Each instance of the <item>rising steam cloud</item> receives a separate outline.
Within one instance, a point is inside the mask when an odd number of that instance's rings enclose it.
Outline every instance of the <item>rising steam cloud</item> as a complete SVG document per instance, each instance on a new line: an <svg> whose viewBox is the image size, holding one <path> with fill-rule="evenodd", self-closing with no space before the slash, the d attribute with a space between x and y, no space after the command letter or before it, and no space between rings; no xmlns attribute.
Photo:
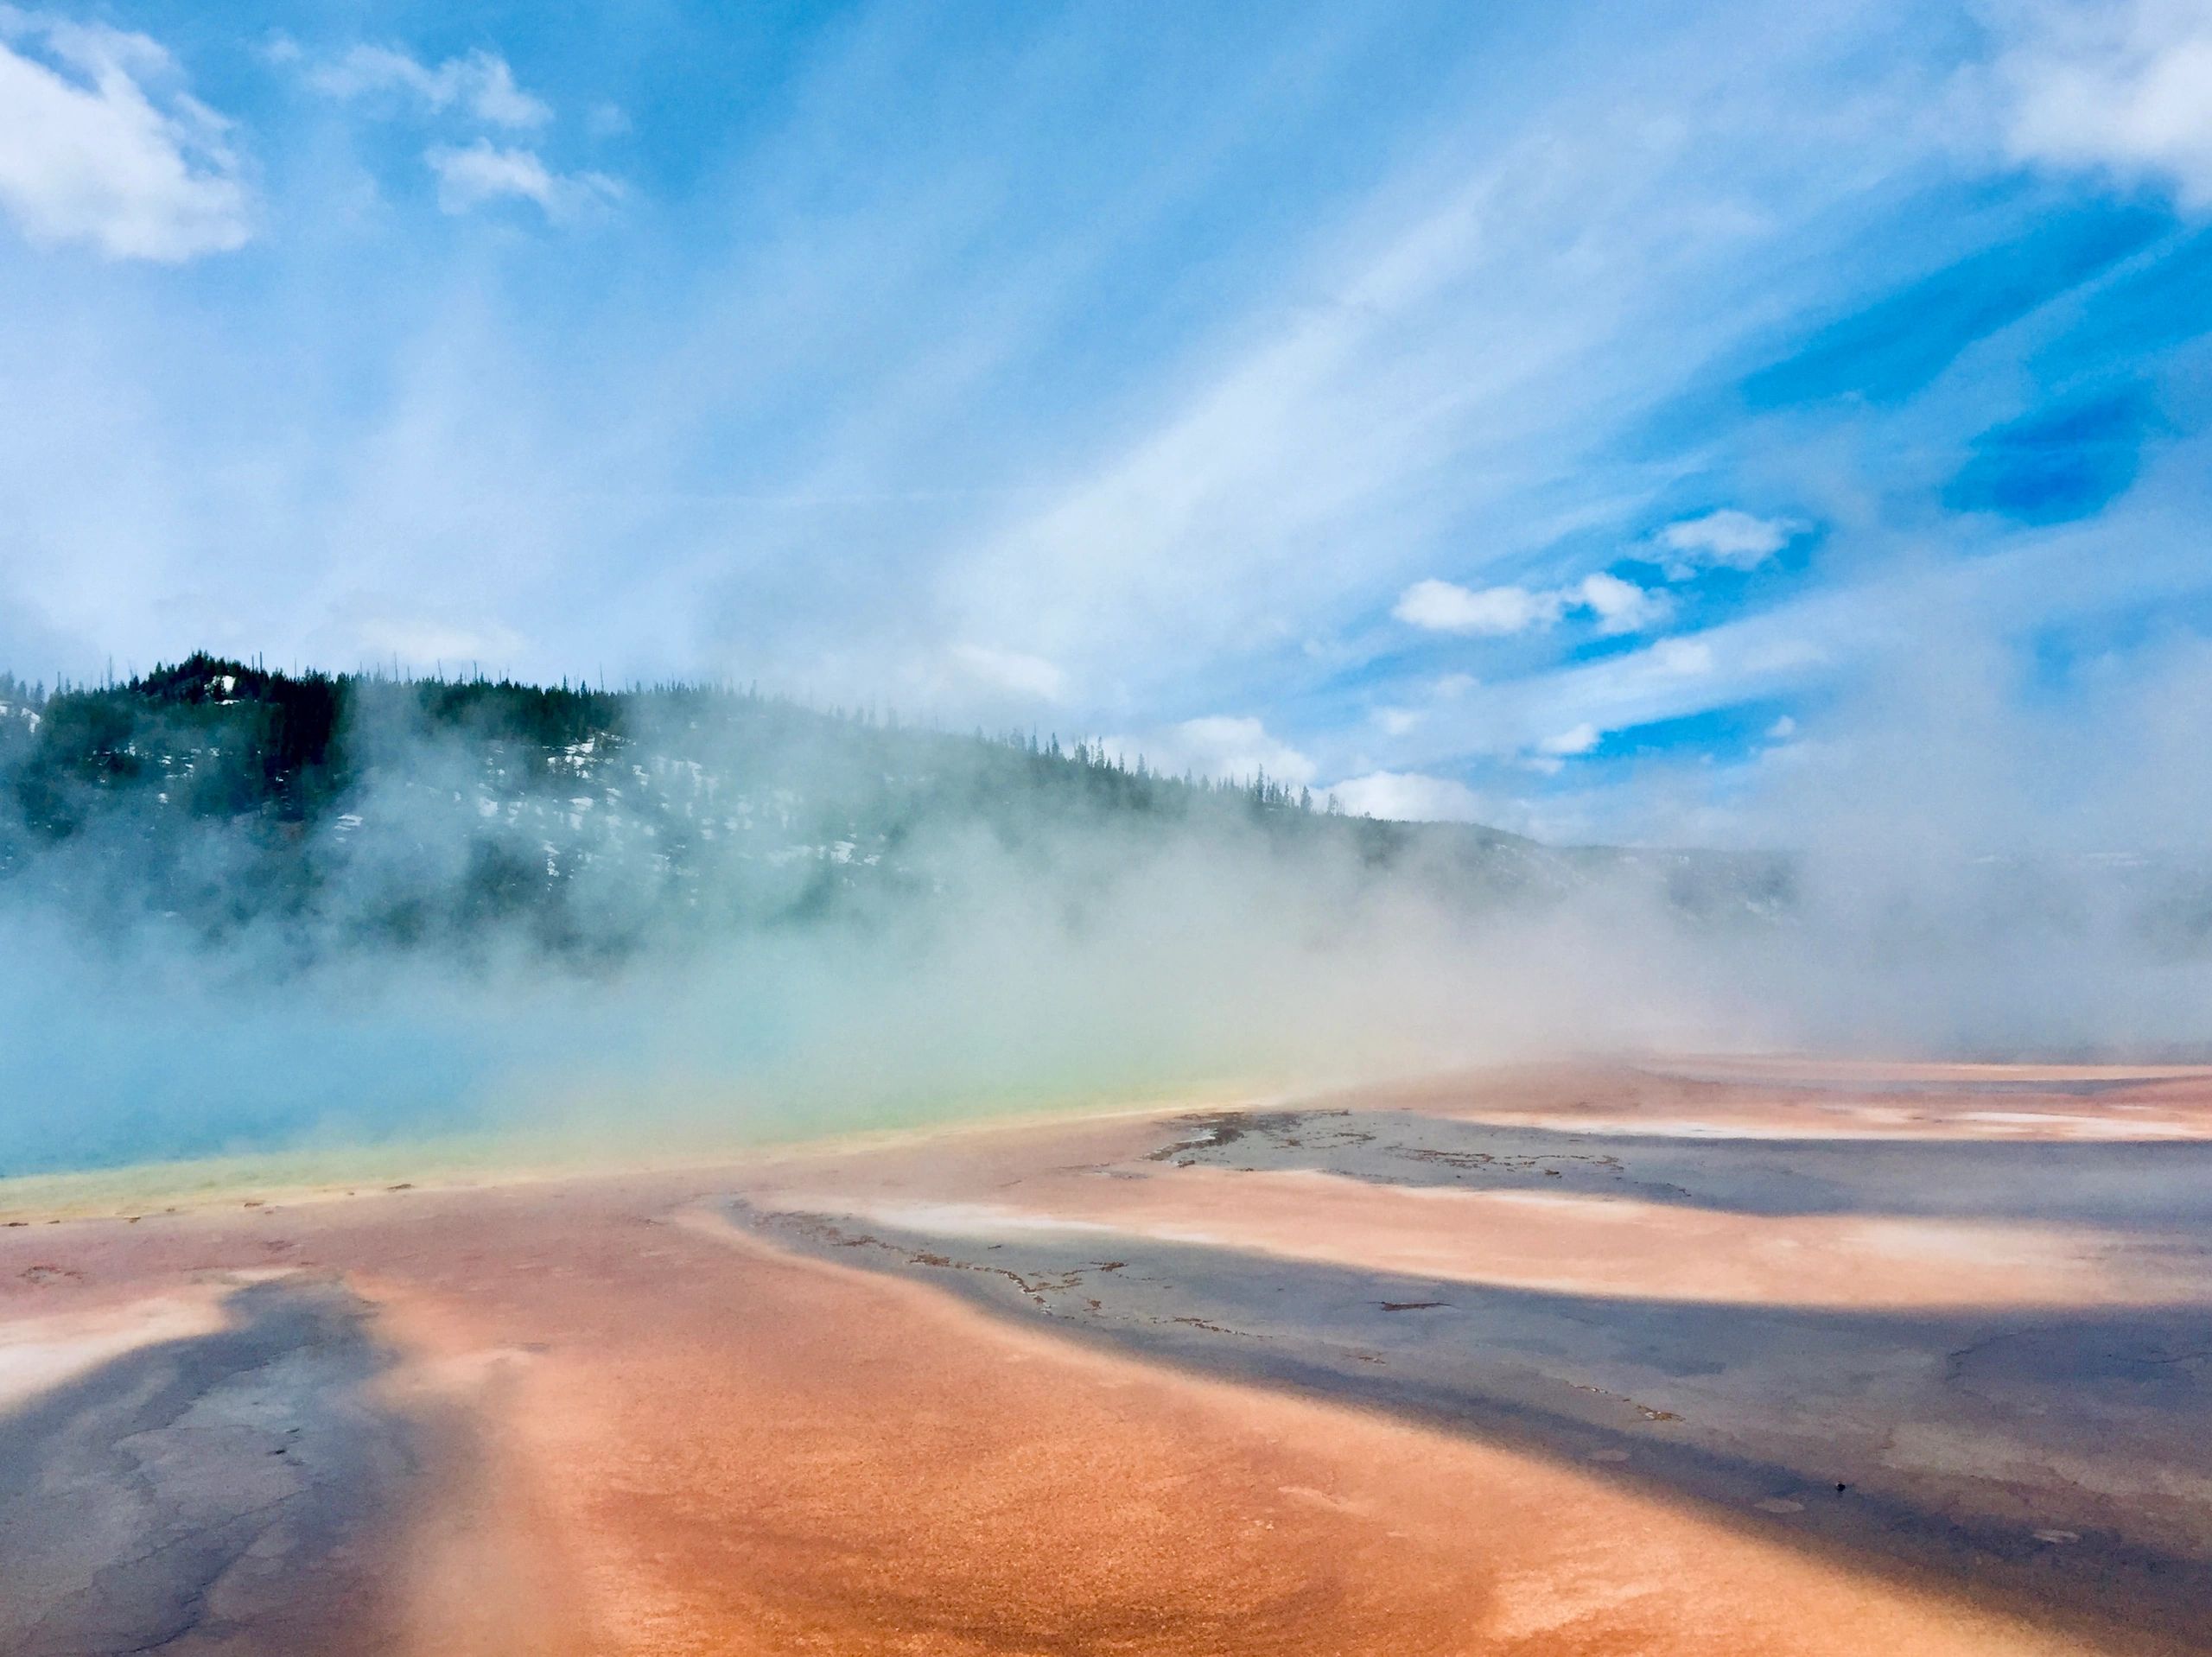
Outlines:
<svg viewBox="0 0 2212 1657"><path fill-rule="evenodd" d="M20 1171L229 1151L473 1133L651 1148L1206 1089L1263 1090L1575 1052L1808 1047L1974 1054L2169 1054L2212 1036L2212 892L2181 830L2201 802L2188 695L2212 673L2198 644L2110 691L2072 741L2030 740L1971 660L1907 676L1779 771L1762 803L1787 856L1562 849L1458 825L1387 826L1320 815L1287 798L1139 778L1116 761L835 719L748 699L670 694L629 698L609 728L548 746L467 718L426 723L415 687L356 687L337 740L352 758L343 791L272 828L266 812L178 816L172 796L217 762L82 814L59 840L31 822L18 767L0 920L10 981L0 1001L0 1171ZM2143 735L2125 754L2091 741L2116 722Z"/></svg>

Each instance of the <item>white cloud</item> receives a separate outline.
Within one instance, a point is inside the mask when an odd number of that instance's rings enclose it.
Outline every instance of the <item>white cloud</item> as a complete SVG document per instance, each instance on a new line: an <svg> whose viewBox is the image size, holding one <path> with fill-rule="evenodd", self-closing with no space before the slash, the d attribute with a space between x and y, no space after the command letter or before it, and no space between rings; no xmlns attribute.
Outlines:
<svg viewBox="0 0 2212 1657"><path fill-rule="evenodd" d="M466 147L433 146L423 159L437 177L440 209L456 216L499 199L520 199L535 202L550 220L564 220L619 199L622 192L619 181L595 171L565 176L550 170L537 152L523 148L501 148L483 138Z"/></svg>
<svg viewBox="0 0 2212 1657"><path fill-rule="evenodd" d="M1484 821L1487 814L1484 801L1473 790L1455 780L1421 773L1380 771L1336 784L1324 796L1348 813L1373 818L1399 821Z"/></svg>
<svg viewBox="0 0 2212 1657"><path fill-rule="evenodd" d="M1549 757L1569 757L1588 753L1599 745L1602 734L1594 724L1586 721L1545 739L1538 744L1538 752Z"/></svg>
<svg viewBox="0 0 2212 1657"><path fill-rule="evenodd" d="M956 663L967 676L988 689L1050 702L1063 701L1067 689L1067 676L1058 665L1041 657L963 643L955 645L950 652Z"/></svg>
<svg viewBox="0 0 2212 1657"><path fill-rule="evenodd" d="M1658 543L1669 556L1664 562L1669 579L1685 580L1700 566L1726 568L1746 571L1757 568L1786 546L1803 526L1788 519L1760 517L1737 509L1723 509L1669 524L1658 533Z"/></svg>
<svg viewBox="0 0 2212 1657"><path fill-rule="evenodd" d="M1374 710L1372 716L1376 723L1386 734L1395 736L1407 734L1418 727L1427 716L1421 710L1395 707L1382 707Z"/></svg>
<svg viewBox="0 0 2212 1657"><path fill-rule="evenodd" d="M1554 625L1570 611L1587 611L1597 619L1601 634L1635 632L1663 620L1672 611L1671 599L1609 574L1599 571L1567 587L1545 592L1512 585L1474 590L1441 580L1423 580L1403 591L1391 613L1401 621L1429 631L1501 637Z"/></svg>
<svg viewBox="0 0 2212 1657"><path fill-rule="evenodd" d="M1310 784L1317 767L1308 755L1270 735L1258 718L1214 714L1184 721L1141 740L1122 735L1103 738L1102 745L1109 753L1133 762L1141 756L1155 769L1172 774L1187 771L1203 777L1245 780L1261 772L1275 780L1294 784Z"/></svg>
<svg viewBox="0 0 2212 1657"><path fill-rule="evenodd" d="M456 114L475 123L516 131L544 128L554 117L549 104L519 87L505 58L480 49L431 66L393 48L358 43L336 58L308 70L307 84L337 99L395 97L423 115ZM620 182L599 171L563 175L549 167L537 148L478 136L467 143L436 143L423 151L423 160L436 179L439 206L456 216L502 200L533 201L552 221L571 220L622 196ZM593 111L591 130L599 133L610 105ZM299 48L279 38L293 59Z"/></svg>
<svg viewBox="0 0 2212 1657"><path fill-rule="evenodd" d="M1646 646L1471 688L1452 718L1431 720L1390 754L1392 763L1416 768L1456 765L1476 754L1508 761L1548 776L1563 769L1562 753L1586 725L1599 737L1704 711L1785 695L1835 670L1847 652L1845 632L1855 638L1866 624L1833 592L1778 611L1761 612L1694 635L1663 638Z"/></svg>
<svg viewBox="0 0 2212 1657"><path fill-rule="evenodd" d="M457 109L488 124L523 130L543 126L552 118L550 107L518 86L505 58L480 50L429 67L404 52L384 47L357 43L334 60L309 72L308 84L327 95L346 99L390 92L402 93L430 114Z"/></svg>
<svg viewBox="0 0 2212 1657"><path fill-rule="evenodd" d="M1785 741L1794 736L1798 729L1797 721L1787 714L1777 718L1766 730L1765 735L1770 741Z"/></svg>
<svg viewBox="0 0 2212 1657"><path fill-rule="evenodd" d="M1558 597L1512 585L1475 590L1440 580L1423 580L1406 588L1392 611L1399 620L1427 630L1503 637L1556 620L1561 607Z"/></svg>
<svg viewBox="0 0 2212 1657"><path fill-rule="evenodd" d="M1660 639L1651 645L1486 685L1473 693L1462 716L1412 738L1408 751L1393 757L1408 765L1435 765L1459 761L1471 752L1507 758L1536 755L1544 740L1586 721L1605 733L1797 691L1836 671L1855 651L1882 638L1884 625L1869 619L1878 606L1886 616L1892 597L1885 591L1859 591L1847 596L1831 590L1782 608L1745 616L1699 634Z"/></svg>
<svg viewBox="0 0 2212 1657"><path fill-rule="evenodd" d="M2147 177L2169 184L2185 206L2212 206L2212 10L2201 0L2135 0L2132 4L2052 9L2031 15L2035 27L1998 60L1997 79L2010 104L2005 139L2015 159L2063 168L2102 170L2130 181Z"/></svg>
<svg viewBox="0 0 2212 1657"><path fill-rule="evenodd" d="M1664 621L1672 613L1672 599L1665 593L1654 591L1602 571L1586 576L1574 590L1578 603L1596 616L1600 634L1614 635L1639 632Z"/></svg>
<svg viewBox="0 0 2212 1657"><path fill-rule="evenodd" d="M180 89L158 96L150 88L176 82L176 67L162 46L143 35L66 22L0 7L0 201L35 246L87 243L108 257L173 263L242 246L251 237L249 194L226 136L228 123Z"/></svg>

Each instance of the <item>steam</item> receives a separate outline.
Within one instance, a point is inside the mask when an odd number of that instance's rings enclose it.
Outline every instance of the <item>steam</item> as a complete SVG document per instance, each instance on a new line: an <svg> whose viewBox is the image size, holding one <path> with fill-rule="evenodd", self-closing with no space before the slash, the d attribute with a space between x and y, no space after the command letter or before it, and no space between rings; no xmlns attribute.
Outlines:
<svg viewBox="0 0 2212 1657"><path fill-rule="evenodd" d="M2180 626L2132 642L2129 650L2040 653L1947 613L1899 628L1794 751L1780 755L1748 809L1769 841L1795 845L1805 949L1777 952L1772 996L1791 1008L1802 1040L1846 1047L1907 1046L1977 1055L2202 1058L2212 1035L2212 852L2204 831L2212 814L2212 640Z"/></svg>
<svg viewBox="0 0 2212 1657"><path fill-rule="evenodd" d="M2172 841L2104 842L2120 775L2161 776L2197 733L2188 717L2156 721L2212 676L2207 650L2178 644L2154 673L2110 687L2069 745L2029 744L1977 663L1955 657L1815 733L1766 780L1758 809L1801 832L1791 856L1566 849L1452 825L1391 828L1162 785L1175 809L1115 807L1130 777L1099 759L1057 771L1001 745L677 695L632 701L620 731L546 754L469 727L424 728L399 689L359 696L344 736L358 780L272 853L268 824L210 816L165 841L143 815L110 809L0 881L0 1173L249 1150L468 1134L643 1150L1207 1089L1270 1090L1570 1053L1796 1047L1974 1055L2170 1056L2212 1038L2212 887L2183 831L2201 802L2201 766L2168 777ZM2094 733L2117 720L2142 736L2137 752L2096 757ZM1059 780L1026 795L1007 784L1033 762Z"/></svg>

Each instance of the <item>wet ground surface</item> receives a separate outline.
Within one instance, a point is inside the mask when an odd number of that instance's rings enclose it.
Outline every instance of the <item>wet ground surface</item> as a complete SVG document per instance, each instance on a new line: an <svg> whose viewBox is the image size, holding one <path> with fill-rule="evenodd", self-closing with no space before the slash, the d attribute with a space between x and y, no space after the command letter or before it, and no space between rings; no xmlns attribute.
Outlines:
<svg viewBox="0 0 2212 1657"><path fill-rule="evenodd" d="M0 1655L403 1653L451 1657L608 1654L2136 1654L2212 1653L2212 1076L2193 1074L1793 1073L1719 1065L1557 1070L1442 1081L1265 1108L1139 1114L808 1149L736 1165L418 1190L409 1185L65 1220L12 1212L0 1232Z"/></svg>
<svg viewBox="0 0 2212 1657"><path fill-rule="evenodd" d="M1847 1214L2078 1221L2119 1224L2152 1235L2172 1226L2212 1234L2212 1141L1887 1139L1764 1139L1662 1133L1599 1133L1433 1118L1402 1111L1325 1108L1196 1114L1179 1123L1179 1135L1151 1153L1165 1165L1249 1171L1310 1170L1400 1186L1577 1193L1767 1216ZM1942 1086L1953 1096L1969 1091L1955 1082Z"/></svg>
<svg viewBox="0 0 2212 1657"><path fill-rule="evenodd" d="M370 1387L386 1362L369 1330L368 1308L340 1286L289 1280L238 1287L227 1297L230 1327L123 1354L0 1416L0 1649L14 1657L118 1657L136 1653L279 1654L387 1650L394 1631L372 1570L378 1534L400 1507L418 1460L416 1434L372 1400Z"/></svg>
<svg viewBox="0 0 2212 1657"><path fill-rule="evenodd" d="M2212 1144L1726 1138L1586 1133L1430 1116L1403 1109L1322 1108L1196 1114L1160 1124L1154 1142L1123 1159L952 1182L941 1204L780 1192L731 1200L732 1217L780 1245L930 1281L994 1311L1153 1360L1371 1406L1584 1465L1630 1482L1712 1506L1874 1569L1908 1565L1995 1589L2060 1624L2113 1614L2154 1641L2212 1651L2212 1287L2169 1305L1844 1307L1774 1304L1712 1304L1611 1293L1551 1292L1363 1267L1356 1236L1327 1264L1209 1237L1195 1209L1180 1228L1098 1222L1114 1205L1070 1197L1085 1182L1172 1181L1185 1168L1242 1176L1299 1172L1428 1191L1503 1191L1600 1203L1617 1199L1758 1216L1907 1216L2095 1223L2107 1254L2143 1249L2190 1279L2212 1224ZM1554 1209L1536 1204L1527 1223L1541 1228Z"/></svg>
<svg viewBox="0 0 2212 1657"><path fill-rule="evenodd" d="M2130 1622L2212 1649L2212 1565L2202 1546L2202 1493L2212 1487L2212 1341L2202 1316L1904 1319L1660 1303L1605 1302L1351 1272L1154 1243L958 1247L946 1238L804 1216L741 1214L742 1220L785 1244L925 1277L997 1311L1047 1320L1068 1334L1206 1372L1354 1400L1497 1441L1605 1467L1620 1477L1751 1514L1806 1542L1972 1575L2059 1616L2126 1606ZM1916 1464L1898 1451L1900 1432L1953 1450ZM2169 1486L2193 1491L2186 1512L2152 1513Z"/></svg>

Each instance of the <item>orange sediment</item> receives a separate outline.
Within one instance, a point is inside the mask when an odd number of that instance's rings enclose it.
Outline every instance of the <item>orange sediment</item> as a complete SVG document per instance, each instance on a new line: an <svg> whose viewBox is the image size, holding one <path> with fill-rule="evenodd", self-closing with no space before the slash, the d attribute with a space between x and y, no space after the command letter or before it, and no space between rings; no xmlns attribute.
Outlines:
<svg viewBox="0 0 2212 1657"><path fill-rule="evenodd" d="M498 1457L555 1573L575 1586L575 1617L598 1650L638 1654L754 1653L1814 1652L1834 1650L1837 1627L1854 1628L1853 1648L1936 1653L2060 1652L2066 1643L1942 1594L1854 1572L1588 1471L1388 1423L1353 1411L1168 1373L1009 1326L918 1286L777 1254L709 1220L637 1241L638 1217L577 1200L558 1213L506 1213L493 1226L458 1212L411 1228L404 1259L366 1247L356 1269L425 1362L481 1368ZM474 1255L492 1233L525 1269L500 1281L436 1261Z"/></svg>
<svg viewBox="0 0 2212 1657"><path fill-rule="evenodd" d="M1801 1533L1788 1499L1732 1509L1640 1480L1631 1448L1580 1463L1430 1430L1347 1406L1175 1370L989 1315L923 1283L782 1252L722 1222L706 1199L743 1190L767 1206L816 1191L855 1209L928 1202L1047 1222L1202 1231L1235 1247L1428 1273L1479 1258L1590 1294L1681 1292L1764 1305L1821 1292L1916 1296L1914 1260L1948 1242L1947 1292L2007 1305L2005 1276L2093 1305L2143 1287L2061 1228L1864 1230L1903 1222L1680 1213L1590 1197L1389 1190L1319 1173L1246 1174L1144 1159L1163 1136L1157 1120L979 1135L761 1167L432 1191L0 1232L0 1336L58 1375L129 1341L134 1317L161 1339L202 1328L220 1286L270 1269L339 1278L371 1304L393 1359L378 1396L425 1425L425 1476L380 1578L407 1650L444 1656L740 1654L1006 1657L1009 1654L2051 1654L2100 1648L2035 1626L1964 1576L1865 1562ZM1869 1251L1896 1261L1885 1291L1865 1267ZM1977 1247L2012 1261L1985 1272Z"/></svg>

